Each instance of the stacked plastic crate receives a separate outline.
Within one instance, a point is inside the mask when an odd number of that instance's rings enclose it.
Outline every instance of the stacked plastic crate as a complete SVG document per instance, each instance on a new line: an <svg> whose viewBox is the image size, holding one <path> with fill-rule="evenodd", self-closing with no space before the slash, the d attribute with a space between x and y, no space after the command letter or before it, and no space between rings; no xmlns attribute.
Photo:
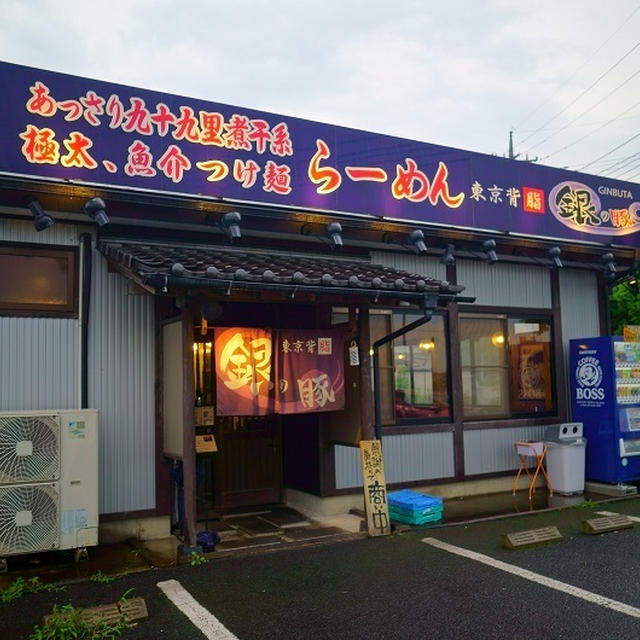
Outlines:
<svg viewBox="0 0 640 640"><path fill-rule="evenodd" d="M390 519L407 524L415 525L419 525L431 522L436 522L442 520L443 506L443 502L442 498L405 489L403 490L389 493L387 497L388 500Z"/></svg>

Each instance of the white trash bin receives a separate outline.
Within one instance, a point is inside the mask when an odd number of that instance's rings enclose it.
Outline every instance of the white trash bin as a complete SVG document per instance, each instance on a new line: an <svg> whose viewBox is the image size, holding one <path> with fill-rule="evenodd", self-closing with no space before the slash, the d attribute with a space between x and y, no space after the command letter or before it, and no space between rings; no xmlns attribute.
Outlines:
<svg viewBox="0 0 640 640"><path fill-rule="evenodd" d="M585 483L585 470L586 438L577 438L572 440L556 441L544 441L548 451L546 457L547 471L554 493L567 495L584 493Z"/></svg>

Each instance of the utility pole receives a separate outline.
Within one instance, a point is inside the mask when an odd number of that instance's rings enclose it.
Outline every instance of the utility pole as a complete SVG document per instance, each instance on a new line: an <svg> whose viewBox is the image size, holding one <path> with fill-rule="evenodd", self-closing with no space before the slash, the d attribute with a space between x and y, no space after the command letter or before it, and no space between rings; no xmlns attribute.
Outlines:
<svg viewBox="0 0 640 640"><path fill-rule="evenodd" d="M513 160L517 159L520 155L518 152L518 154L514 154L513 143L513 130L509 130L509 145L508 158Z"/></svg>

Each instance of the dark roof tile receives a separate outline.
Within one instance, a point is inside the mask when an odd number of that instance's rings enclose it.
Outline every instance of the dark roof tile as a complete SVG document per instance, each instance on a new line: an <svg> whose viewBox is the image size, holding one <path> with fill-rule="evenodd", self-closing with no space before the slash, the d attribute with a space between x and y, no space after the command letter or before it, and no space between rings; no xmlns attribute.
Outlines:
<svg viewBox="0 0 640 640"><path fill-rule="evenodd" d="M453 294L461 292L464 288L425 275L416 274L360 260L299 255L251 250L240 250L217 246L202 247L165 244L152 245L132 242L102 241L99 246L100 252L143 279L153 276L173 276L207 280L244 281L313 286L328 288L334 287L418 293L439 292Z"/></svg>

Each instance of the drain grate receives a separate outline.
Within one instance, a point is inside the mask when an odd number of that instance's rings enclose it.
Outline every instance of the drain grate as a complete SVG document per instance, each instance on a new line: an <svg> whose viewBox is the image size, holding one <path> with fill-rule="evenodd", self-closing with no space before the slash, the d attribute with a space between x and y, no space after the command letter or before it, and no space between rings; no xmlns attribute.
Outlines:
<svg viewBox="0 0 640 640"><path fill-rule="evenodd" d="M89 608L83 610L81 614L83 618L90 626L94 626L103 621L109 624L117 624L121 619L121 614L116 604L111 604L101 605Z"/></svg>
<svg viewBox="0 0 640 640"><path fill-rule="evenodd" d="M100 605L88 608L82 610L80 614L85 621L89 626L93 627L102 622L110 624L116 624L123 618L129 624L136 623L149 617L144 598L136 597L125 600L118 601L117 603ZM43 624L46 626L53 615L48 615L43 618Z"/></svg>
<svg viewBox="0 0 640 640"><path fill-rule="evenodd" d="M519 532L505 534L503 537L503 546L509 549L519 549L552 542L556 542L564 539L555 525L547 527Z"/></svg>
<svg viewBox="0 0 640 640"><path fill-rule="evenodd" d="M631 528L634 526L632 521L625 515L617 515L615 516L611 516L603 517L582 521L582 532L589 535L596 535L624 529Z"/></svg>
<svg viewBox="0 0 640 640"><path fill-rule="evenodd" d="M145 601L142 597L134 597L136 598L131 598L124 601L119 601L118 604L121 614L126 622L130 624L146 619L149 617Z"/></svg>

